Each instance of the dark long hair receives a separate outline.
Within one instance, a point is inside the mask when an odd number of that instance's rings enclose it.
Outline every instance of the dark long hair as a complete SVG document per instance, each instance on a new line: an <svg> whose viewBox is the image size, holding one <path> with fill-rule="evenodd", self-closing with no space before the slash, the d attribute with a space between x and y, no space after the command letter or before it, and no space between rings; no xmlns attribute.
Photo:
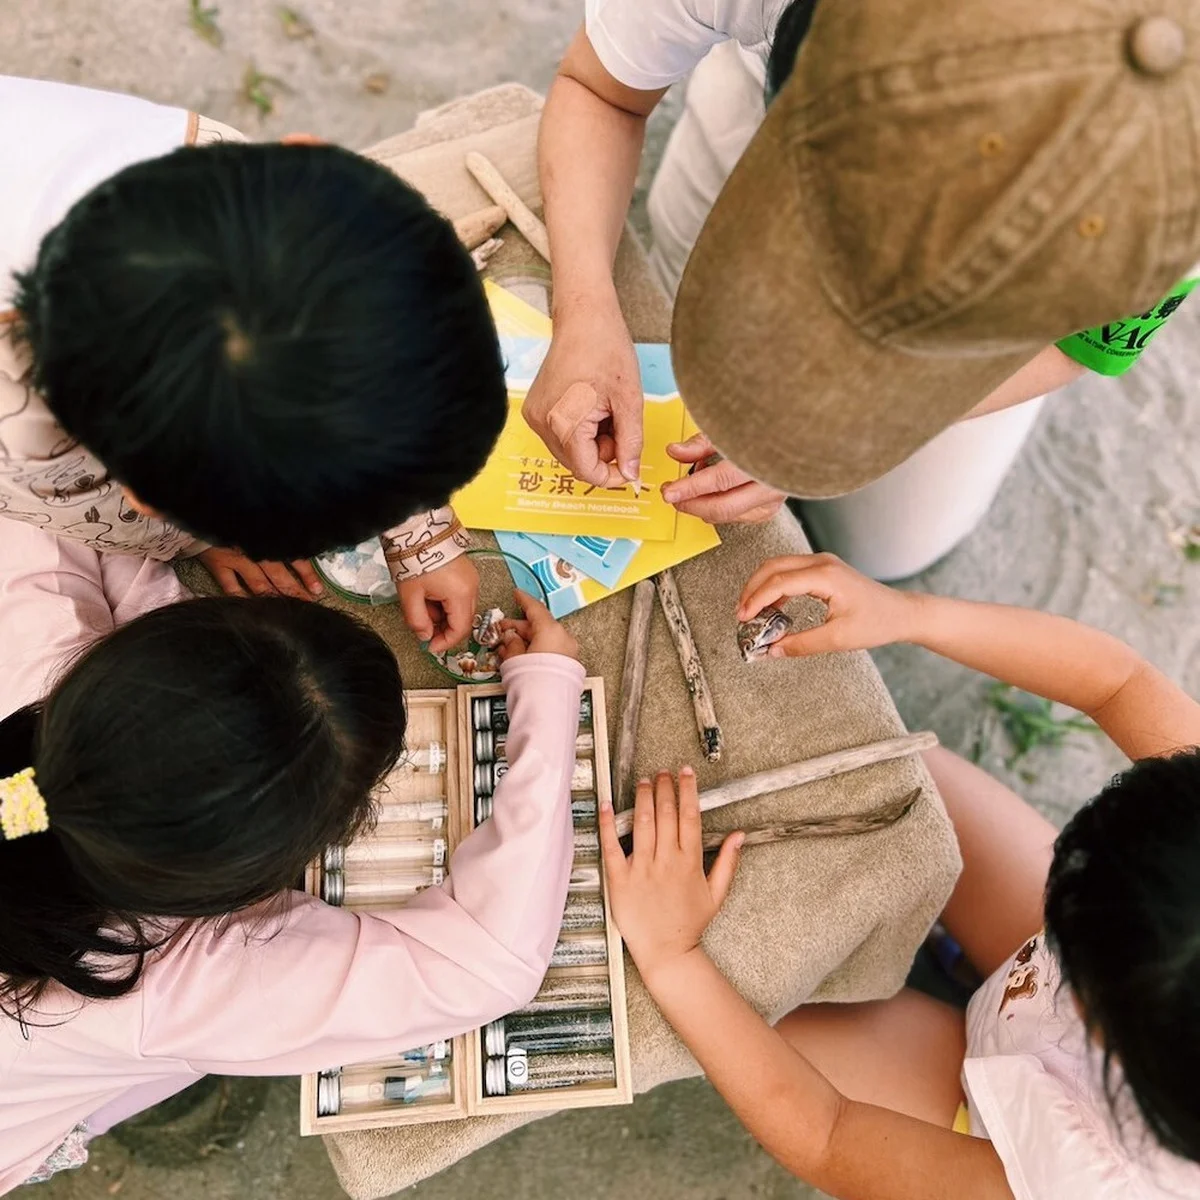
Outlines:
<svg viewBox="0 0 1200 1200"><path fill-rule="evenodd" d="M1084 1012L1089 1030L1103 1043L1110 1103L1114 1103L1114 1063L1152 1134L1163 1147L1187 1160L1200 1161L1200 1113L1196 1083L1200 1073L1200 752L1196 748L1170 757L1142 760L1117 777L1067 825L1056 845L1046 896L1046 940Z"/></svg>
<svg viewBox="0 0 1200 1200"><path fill-rule="evenodd" d="M95 645L74 665L41 705L20 710L0 724L0 778L32 765L49 812L50 832L0 842L0 1011L24 1020L51 982L89 999L118 997L137 985L146 954L164 937L162 918L213 918L277 896L296 884L306 863L327 845L347 838L370 814L370 792L402 751L406 720L399 672L392 653L372 631L336 610L289 598L246 600L226 597L194 600L148 613Z"/></svg>

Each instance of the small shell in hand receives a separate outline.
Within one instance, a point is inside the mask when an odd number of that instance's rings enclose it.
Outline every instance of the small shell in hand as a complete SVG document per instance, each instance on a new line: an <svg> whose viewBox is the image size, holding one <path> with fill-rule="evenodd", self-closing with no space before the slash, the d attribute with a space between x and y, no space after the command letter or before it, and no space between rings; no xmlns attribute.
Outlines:
<svg viewBox="0 0 1200 1200"><path fill-rule="evenodd" d="M503 611L499 608L490 608L475 617L473 624L473 637L478 645L485 648L494 649L500 645L503 639L503 632L499 624L505 619Z"/></svg>
<svg viewBox="0 0 1200 1200"><path fill-rule="evenodd" d="M743 661L749 663L767 657L770 646L787 636L792 631L793 621L782 610L770 604L754 617L738 624L737 643Z"/></svg>

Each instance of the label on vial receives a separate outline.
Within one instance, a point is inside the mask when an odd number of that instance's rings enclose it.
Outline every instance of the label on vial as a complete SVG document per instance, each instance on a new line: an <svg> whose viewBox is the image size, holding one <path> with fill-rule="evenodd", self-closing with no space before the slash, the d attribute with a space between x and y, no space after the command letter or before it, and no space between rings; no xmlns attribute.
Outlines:
<svg viewBox="0 0 1200 1200"><path fill-rule="evenodd" d="M525 1086L529 1075L528 1059L526 1052L523 1048L515 1047L507 1054L506 1072L508 1087L519 1089Z"/></svg>

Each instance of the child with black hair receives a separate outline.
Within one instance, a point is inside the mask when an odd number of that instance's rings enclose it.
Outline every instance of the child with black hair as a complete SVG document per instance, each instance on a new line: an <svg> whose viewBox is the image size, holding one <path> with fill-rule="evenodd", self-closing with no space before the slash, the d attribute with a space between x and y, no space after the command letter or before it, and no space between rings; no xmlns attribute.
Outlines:
<svg viewBox="0 0 1200 1200"><path fill-rule="evenodd" d="M378 163L303 135L253 146L225 125L135 98L40 81L0 77L0 159L6 166L0 213L0 376L0 512L97 549L164 560L198 554L225 592L309 596L322 590L308 557L381 534L408 624L438 653L469 632L479 585L464 532L446 502L484 464L507 415L506 389L497 338L477 271L450 224L413 189Z"/></svg>
<svg viewBox="0 0 1200 1200"><path fill-rule="evenodd" d="M502 651L510 718L510 770L498 786L494 816L459 843L443 885L428 888L402 908L352 913L291 890L308 861L373 819L371 792L404 750L405 712L397 661L377 635L337 610L288 598L178 600L172 571L160 563L106 555L14 522L0 521L0 863L0 1193L86 1160L86 1140L209 1073L292 1075L383 1057L476 1027L528 1002L541 983L561 924L571 864L570 774L583 676L574 641L542 606L523 596L528 622L509 622ZM85 652L42 699L43 677L58 655L149 606Z"/></svg>
<svg viewBox="0 0 1200 1200"><path fill-rule="evenodd" d="M1087 713L1134 762L1073 818L1062 834L1006 787L948 751L926 757L957 832L965 866L942 919L975 968L986 978L965 1013L908 989L883 1003L802 1006L771 1027L744 1002L706 956L699 942L733 881L741 835L729 837L705 880L695 775L685 768L676 790L669 775L639 784L632 856L625 858L609 808L600 817L613 912L644 981L670 1023L751 1133L790 1171L839 1200L1179 1200L1200 1192L1200 706L1118 640L1064 618L1019 609L895 591L870 581L828 554L768 561L748 582L737 614L742 620L792 596L815 596L829 609L826 623L778 642L772 654L797 656L910 642Z"/></svg>

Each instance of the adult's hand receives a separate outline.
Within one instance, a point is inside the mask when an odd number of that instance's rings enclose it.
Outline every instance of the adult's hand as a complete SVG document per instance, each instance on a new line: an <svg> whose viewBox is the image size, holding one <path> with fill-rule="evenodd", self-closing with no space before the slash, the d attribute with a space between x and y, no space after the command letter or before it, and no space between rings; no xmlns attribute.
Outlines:
<svg viewBox="0 0 1200 1200"><path fill-rule="evenodd" d="M643 439L642 418L643 396L636 352L614 295L572 310L571 317L559 316L549 353L525 400L523 411L527 423L541 437L553 455L579 479L601 487L617 487L639 478Z"/></svg>
<svg viewBox="0 0 1200 1200"><path fill-rule="evenodd" d="M758 482L717 454L712 444L702 432L684 442L671 444L666 448L671 457L680 462L699 465L692 474L663 486L664 498L682 512L699 517L711 524L764 522L777 514L787 495Z"/></svg>

